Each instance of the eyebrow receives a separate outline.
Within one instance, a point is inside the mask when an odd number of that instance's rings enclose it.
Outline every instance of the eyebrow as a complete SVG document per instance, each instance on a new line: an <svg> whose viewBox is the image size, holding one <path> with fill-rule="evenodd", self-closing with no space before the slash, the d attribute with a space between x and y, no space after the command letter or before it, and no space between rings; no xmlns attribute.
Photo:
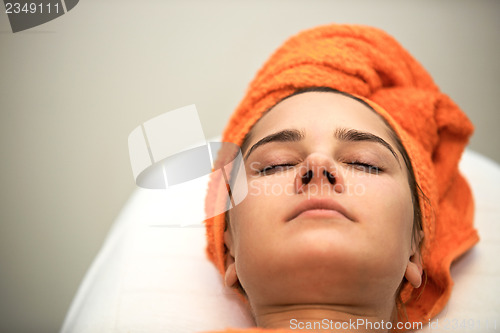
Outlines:
<svg viewBox="0 0 500 333"><path fill-rule="evenodd" d="M349 142L355 142L364 141L378 143L388 149L395 158L398 163L400 162L395 151L390 144L378 136L368 132L358 131L360 130L341 128L335 129L334 137L340 141Z"/></svg>
<svg viewBox="0 0 500 333"><path fill-rule="evenodd" d="M345 142L359 142L364 141L377 143L389 150L399 164L400 164L398 157L391 145L378 136L368 132L365 132L353 129L341 128L337 128L334 132L334 136L337 140ZM260 140L251 147L245 155L244 159L246 160L252 152L260 146L274 142L294 142L301 141L305 136L304 132L296 129L287 129L268 135Z"/></svg>
<svg viewBox="0 0 500 333"><path fill-rule="evenodd" d="M301 141L305 136L304 132L296 129L287 129L269 135L260 140L251 147L246 154L244 158L246 160L253 151L259 147L266 144L274 142L292 142Z"/></svg>

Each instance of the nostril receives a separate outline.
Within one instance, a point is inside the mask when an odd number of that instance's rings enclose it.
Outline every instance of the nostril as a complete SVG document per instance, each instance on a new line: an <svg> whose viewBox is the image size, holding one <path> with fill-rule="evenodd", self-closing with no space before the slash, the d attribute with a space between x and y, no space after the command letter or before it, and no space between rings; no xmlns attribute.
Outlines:
<svg viewBox="0 0 500 333"><path fill-rule="evenodd" d="M306 185L311 181L314 175L313 171L311 170L310 170L307 172L301 177L302 181L303 184Z"/></svg>
<svg viewBox="0 0 500 333"><path fill-rule="evenodd" d="M334 185L336 181L335 176L334 176L330 173L325 170L324 169L323 173L327 178L330 183L330 184Z"/></svg>

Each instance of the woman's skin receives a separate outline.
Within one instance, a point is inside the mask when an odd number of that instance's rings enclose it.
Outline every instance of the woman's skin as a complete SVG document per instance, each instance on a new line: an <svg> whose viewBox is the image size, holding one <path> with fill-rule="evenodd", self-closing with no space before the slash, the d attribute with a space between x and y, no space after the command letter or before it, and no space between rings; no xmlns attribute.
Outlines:
<svg viewBox="0 0 500 333"><path fill-rule="evenodd" d="M413 208L406 167L390 136L390 130L377 114L358 101L340 94L323 92L308 92L285 99L259 120L252 130L248 147L244 152L249 192L245 200L230 211L230 224L224 236L229 251L225 281L228 286L234 286L239 282L246 293L258 326L268 328L293 328L292 323L320 322L324 319L340 322L361 319L376 322L393 320L396 292L405 277L415 288L421 284L421 267L417 247L412 244ZM357 328L361 333L367 327L361 326ZM344 331L353 332L352 326Z"/></svg>

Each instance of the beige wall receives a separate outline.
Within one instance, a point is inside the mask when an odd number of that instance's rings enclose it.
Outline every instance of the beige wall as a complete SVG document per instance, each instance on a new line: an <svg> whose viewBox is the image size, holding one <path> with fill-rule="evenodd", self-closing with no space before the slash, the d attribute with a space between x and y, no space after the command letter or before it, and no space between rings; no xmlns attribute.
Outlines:
<svg viewBox="0 0 500 333"><path fill-rule="evenodd" d="M499 106L500 54L500 1L247 1L112 1L82 0L78 6L61 18L25 32L11 34L5 13L0 13L0 148L1 155L0 192L0 332L53 332L58 329L78 285L105 237L107 231L134 187L128 156L127 137L130 131L144 121L163 112L192 103L196 103L207 138L219 135L228 116L242 96L247 84L261 63L284 39L302 29L331 22L359 23L377 26L391 33L421 61L444 91L460 105L475 123L477 130L470 147L499 162L500 118Z"/></svg>

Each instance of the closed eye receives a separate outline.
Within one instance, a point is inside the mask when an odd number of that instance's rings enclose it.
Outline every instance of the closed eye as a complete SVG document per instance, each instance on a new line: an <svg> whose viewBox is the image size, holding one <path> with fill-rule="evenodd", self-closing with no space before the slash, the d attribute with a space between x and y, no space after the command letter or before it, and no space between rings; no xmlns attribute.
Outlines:
<svg viewBox="0 0 500 333"><path fill-rule="evenodd" d="M260 174L265 176L266 175L270 175L274 173L284 171L289 169L295 166L295 164L287 163L283 163L285 164L281 164L271 165L267 166L260 170L259 171Z"/></svg>
<svg viewBox="0 0 500 333"><path fill-rule="evenodd" d="M369 172L367 173L377 174L383 171L381 168L371 164L359 161L353 161L349 163L346 164L353 166L356 169L360 171Z"/></svg>

